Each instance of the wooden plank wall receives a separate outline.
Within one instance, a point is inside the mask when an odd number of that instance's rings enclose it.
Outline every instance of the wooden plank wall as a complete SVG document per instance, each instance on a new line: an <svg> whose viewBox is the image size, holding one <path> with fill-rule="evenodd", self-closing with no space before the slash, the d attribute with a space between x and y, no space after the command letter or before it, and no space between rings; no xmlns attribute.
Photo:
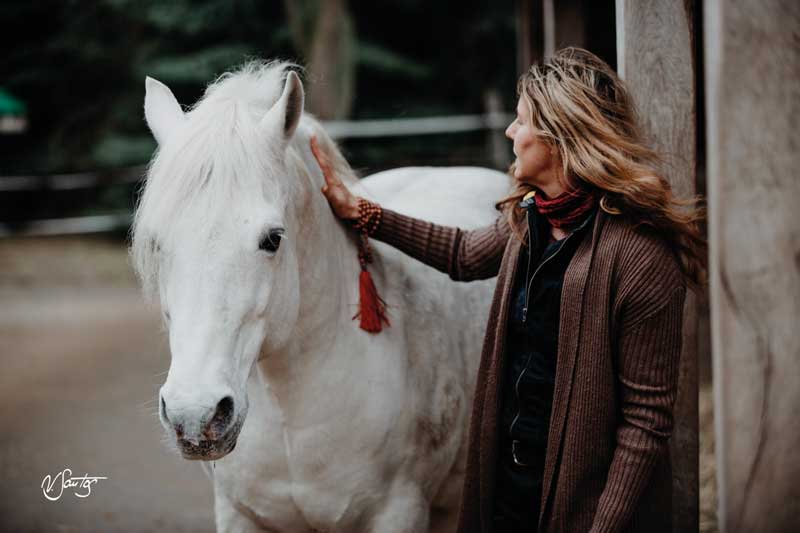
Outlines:
<svg viewBox="0 0 800 533"><path fill-rule="evenodd" d="M800 116L800 37L800 2L773 0L742 2L704 0L704 28L706 89L711 293L718 495L721 531L798 532L800 521L800 432L797 413L800 408L800 228L797 203L800 197L798 120Z"/></svg>
<svg viewBox="0 0 800 533"><path fill-rule="evenodd" d="M694 196L696 189L696 138L695 79L693 29L693 2L681 0L617 0L617 68L632 92L645 132L652 144L665 158L665 173L677 194L686 197ZM684 315L684 338L680 369L679 386L675 409L675 426L670 445L670 451L673 468L673 512L674 532L698 531L699 514L698 479L698 382L697 378L698 328L697 300L694 294L687 293Z"/></svg>

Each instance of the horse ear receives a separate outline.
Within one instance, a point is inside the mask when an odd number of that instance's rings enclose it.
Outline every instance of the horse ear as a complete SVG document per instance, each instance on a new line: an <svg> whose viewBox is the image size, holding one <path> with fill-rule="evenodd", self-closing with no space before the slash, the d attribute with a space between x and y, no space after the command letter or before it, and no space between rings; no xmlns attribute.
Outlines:
<svg viewBox="0 0 800 533"><path fill-rule="evenodd" d="M146 121L158 144L162 145L175 130L185 119L185 115L171 90L164 84L150 77L146 77L145 114Z"/></svg>
<svg viewBox="0 0 800 533"><path fill-rule="evenodd" d="M288 73L282 95L267 113L262 120L262 127L270 133L279 133L284 140L290 139L295 131L302 115L304 104L304 90L298 75L292 71Z"/></svg>

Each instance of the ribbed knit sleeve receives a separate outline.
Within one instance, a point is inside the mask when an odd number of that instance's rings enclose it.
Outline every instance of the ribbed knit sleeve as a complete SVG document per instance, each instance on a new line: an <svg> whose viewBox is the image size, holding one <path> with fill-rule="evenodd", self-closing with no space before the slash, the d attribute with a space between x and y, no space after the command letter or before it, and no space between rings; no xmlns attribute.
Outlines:
<svg viewBox="0 0 800 533"><path fill-rule="evenodd" d="M384 208L379 226L371 236L393 246L412 257L440 271L448 274L454 281L467 281L490 278L497 275L505 247L511 234L509 226L504 217L500 216L490 225L472 230L465 230L455 227L439 225L404 215Z"/></svg>
<svg viewBox="0 0 800 533"><path fill-rule="evenodd" d="M663 291L663 283L640 284L623 311L618 344L618 378L621 389L621 420L616 433L616 446L605 487L600 499L591 531L595 533L625 531L657 463L668 450L667 444L673 428L673 408L676 396L682 337L682 324L685 289L682 284L673 285L669 291Z"/></svg>

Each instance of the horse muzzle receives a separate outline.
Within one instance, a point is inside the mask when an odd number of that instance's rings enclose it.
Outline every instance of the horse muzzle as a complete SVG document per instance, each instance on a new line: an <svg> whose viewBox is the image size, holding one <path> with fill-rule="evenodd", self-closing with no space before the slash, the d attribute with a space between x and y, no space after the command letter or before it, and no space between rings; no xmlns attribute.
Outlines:
<svg viewBox="0 0 800 533"><path fill-rule="evenodd" d="M204 438L196 440L192 440L179 437L176 438L177 444L183 458L190 460L202 460L207 461L218 460L230 453L235 449L239 432L241 428L241 422L237 421L223 436L217 439L210 439Z"/></svg>
<svg viewBox="0 0 800 533"><path fill-rule="evenodd" d="M214 409L210 410L194 405L170 408L162 394L160 400L159 417L166 430L175 437L178 448L184 458L191 460L218 460L231 452L235 448L238 436L242 426L246 409L242 409L237 417L235 413L233 397L229 395L222 398L216 405Z"/></svg>

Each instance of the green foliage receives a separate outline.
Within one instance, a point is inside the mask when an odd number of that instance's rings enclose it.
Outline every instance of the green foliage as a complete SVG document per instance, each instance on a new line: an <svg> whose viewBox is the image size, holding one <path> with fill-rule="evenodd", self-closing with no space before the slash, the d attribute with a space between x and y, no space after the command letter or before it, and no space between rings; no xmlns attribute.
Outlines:
<svg viewBox="0 0 800 533"><path fill-rule="evenodd" d="M361 41L358 48L358 55L357 59L360 66L370 69L392 76L409 78L414 79L425 79L430 78L432 74L432 70L431 66L396 53L380 45Z"/></svg>
<svg viewBox="0 0 800 533"><path fill-rule="evenodd" d="M210 81L233 66L241 63L249 56L255 55L256 51L255 47L244 44L227 44L203 49L197 52L154 58L138 66L137 77L142 78L150 76L168 84L177 83L201 85Z"/></svg>
<svg viewBox="0 0 800 533"><path fill-rule="evenodd" d="M174 0L169 2L150 0L106 0L94 2L5 0L0 7L0 25L25 29L17 34L4 33L0 37L0 44L5 52L0 61L0 79L8 90L28 105L31 129L22 141L0 137L0 174L69 172L147 162L155 146L143 120L144 77L148 75L169 83L181 103L189 104L200 96L205 85L219 74L242 63L250 56L290 56L292 51L280 7L273 2L212 0Z"/></svg>
<svg viewBox="0 0 800 533"><path fill-rule="evenodd" d="M24 115L27 108L26 104L16 98L7 91L0 87L0 116L7 115Z"/></svg>
<svg viewBox="0 0 800 533"><path fill-rule="evenodd" d="M91 156L100 168L111 168L119 166L126 166L140 164L151 156L157 145L151 135L127 135L112 133L99 140L92 148Z"/></svg>
<svg viewBox="0 0 800 533"><path fill-rule="evenodd" d="M26 105L31 130L22 137L0 136L0 174L70 172L146 163L155 147L143 117L144 77L148 75L167 83L184 106L196 101L209 81L253 56L307 61L321 0L236 0L96 0L4 0L0 5L0 84ZM334 73L342 74L346 65L354 65L356 85L347 97L353 98L352 118L482 112L482 93L488 86L500 88L511 106L514 88L514 25L512 0L497 0L493 3L464 0L455 11L452 3L397 0L374 2L351 0L346 3L355 37L347 51L354 59L332 67ZM444 141L423 138L399 145L404 152L415 146L452 150ZM361 152L354 151L371 143L354 142L352 154L358 166ZM308 83L320 81L314 72L308 72ZM294 12L294 25L289 27L289 11ZM414 154L402 153L403 161Z"/></svg>

